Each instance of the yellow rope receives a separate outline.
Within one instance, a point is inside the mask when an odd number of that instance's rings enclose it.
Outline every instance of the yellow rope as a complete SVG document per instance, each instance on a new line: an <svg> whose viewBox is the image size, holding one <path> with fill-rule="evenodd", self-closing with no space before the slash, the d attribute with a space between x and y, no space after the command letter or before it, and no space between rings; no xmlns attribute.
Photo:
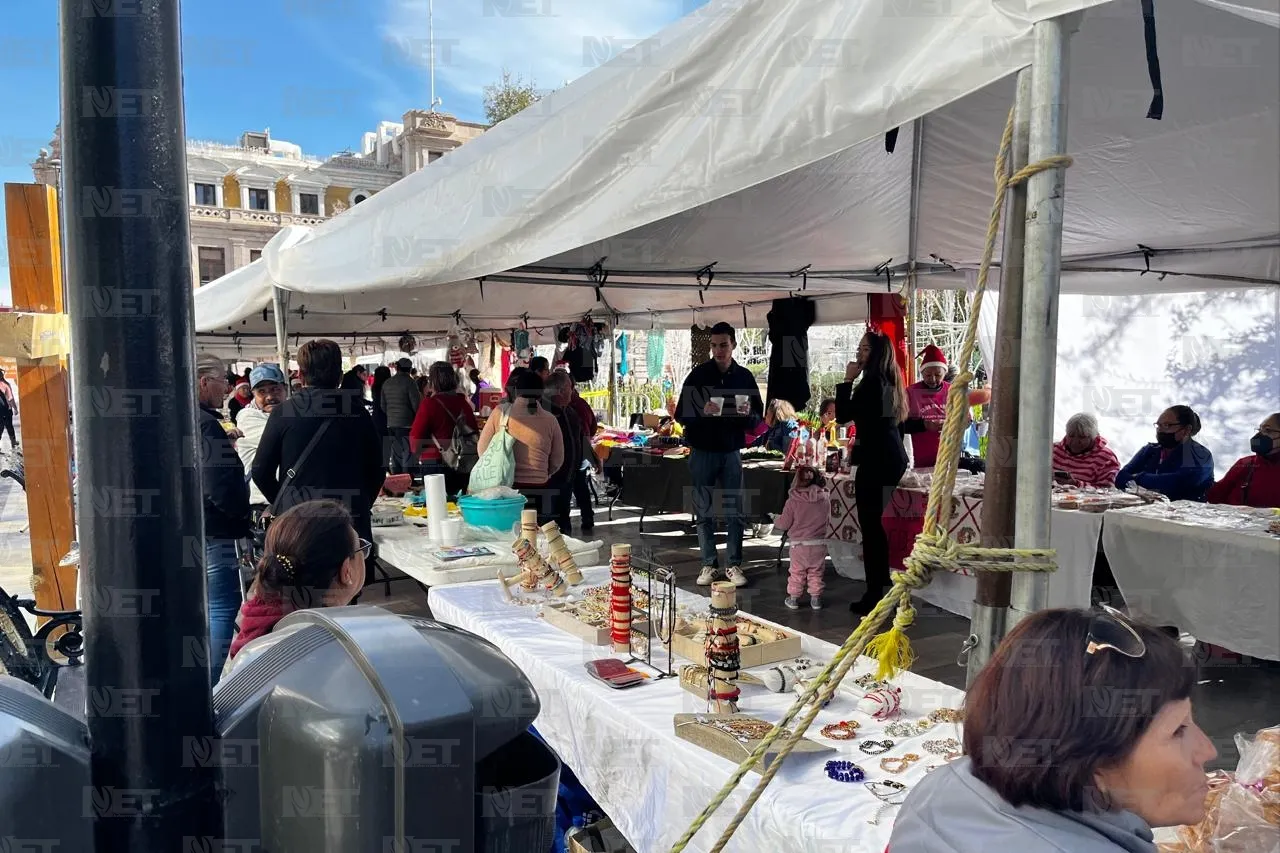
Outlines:
<svg viewBox="0 0 1280 853"><path fill-rule="evenodd" d="M880 665L877 677L886 677L886 667L893 671L910 663L911 653L904 634L915 617L910 602L911 590L927 587L935 570L979 569L986 571L1054 571L1052 549L994 549L960 545L949 538L947 528L963 430L960 412L968 410L967 386L973 377L967 367L972 357L982 296L986 286L1007 189L1040 172L1071 165L1071 157L1052 156L1005 177L1012 137L1013 114L1010 110L995 167L996 191L968 329L962 348L961 363L967 366L951 387L939 452L940 465L935 470L923 532L918 538L902 572L897 572L890 590L863 619L834 656L830 663L813 679L776 726L745 759L673 847L671 853L680 853L806 706L807 712L780 748L777 755L717 841L710 853L721 853L793 749L864 650L878 649ZM892 612L896 612L892 630L884 636L869 639Z"/></svg>

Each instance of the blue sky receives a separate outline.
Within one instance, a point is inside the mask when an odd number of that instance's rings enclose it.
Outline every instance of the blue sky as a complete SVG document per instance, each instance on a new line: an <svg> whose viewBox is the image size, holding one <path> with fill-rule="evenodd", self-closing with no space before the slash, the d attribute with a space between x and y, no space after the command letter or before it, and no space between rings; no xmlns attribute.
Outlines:
<svg viewBox="0 0 1280 853"><path fill-rule="evenodd" d="M398 121L406 109L428 106L428 0L187 0L182 7L187 138L233 142L242 131L269 128L273 137L300 144L306 153L323 156L359 146L361 135L383 120ZM483 121L482 87L497 80L504 66L549 89L582 75L605 56L655 32L706 0L436 0L434 12L437 44L436 92L444 110L462 119ZM47 144L59 119L57 2L8 3L0 51L0 182L31 182L30 163ZM7 250L0 239L0 304L9 304Z"/></svg>

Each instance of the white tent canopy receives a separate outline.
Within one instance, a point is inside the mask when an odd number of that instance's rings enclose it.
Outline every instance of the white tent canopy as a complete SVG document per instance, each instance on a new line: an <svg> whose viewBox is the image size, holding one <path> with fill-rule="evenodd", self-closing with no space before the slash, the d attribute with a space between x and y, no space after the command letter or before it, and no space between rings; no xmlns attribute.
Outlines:
<svg viewBox="0 0 1280 853"><path fill-rule="evenodd" d="M1152 91L1138 3L1079 0L953 0L941 7L820 0L714 0L707 6L431 165L312 230L286 230L266 247L263 259L196 292L197 328L205 334L271 337L271 286L290 291L289 334L380 335L446 330L457 313L476 329L548 325L595 312L632 327L673 327L724 319L760 325L770 300L800 291L817 298L819 323L854 321L865 316L865 302L848 294L898 287L914 261L920 287L966 286L981 255L992 189L992 163L1013 92L1012 73L1030 63L1033 23L1083 8L1082 25L1071 46L1067 192L1062 285L1064 292L1113 294L1276 285L1280 280L1280 9L1275 0L1166 0L1155 7L1164 119L1146 118ZM896 147L888 153L885 133L897 128Z"/></svg>

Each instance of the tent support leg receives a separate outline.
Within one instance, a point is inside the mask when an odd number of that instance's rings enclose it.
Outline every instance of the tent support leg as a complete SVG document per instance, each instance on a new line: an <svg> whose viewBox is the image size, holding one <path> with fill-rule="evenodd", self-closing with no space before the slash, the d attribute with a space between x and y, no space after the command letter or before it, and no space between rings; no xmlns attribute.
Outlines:
<svg viewBox="0 0 1280 853"><path fill-rule="evenodd" d="M277 346L277 355L279 366L287 380L290 374L287 334L287 313L289 297L287 293L278 287L273 287L273 313Z"/></svg>
<svg viewBox="0 0 1280 853"><path fill-rule="evenodd" d="M1015 532L1015 548L1048 548L1050 543L1052 466L1051 451L1055 389L1055 374L1062 245L1065 169L1059 168L1039 173L1028 180L1024 259L1024 284L1020 374L1022 388L1037 390L1019 398ZM1071 33L1078 27L1078 14L1038 22L1033 29L1034 57L1031 69L1031 99L1028 156L1030 162L1065 153L1066 136L1069 45ZM1017 573L1013 580L1011 624L1047 606L1049 577L1043 573Z"/></svg>
<svg viewBox="0 0 1280 853"><path fill-rule="evenodd" d="M1025 183L1009 189L1006 204L1002 249L995 359L991 369L992 393L981 543L985 547L1007 548L1013 545L1016 479L1014 452L1018 427L1019 385L1019 341L1022 326L1023 262L1027 192ZM976 643L967 658L967 684L971 684L995 651L1006 630L1012 578L1009 572L979 572L971 622L971 640ZM1028 154L1031 72L1025 68L1017 74L1014 127L1009 162L1010 174L1026 166Z"/></svg>

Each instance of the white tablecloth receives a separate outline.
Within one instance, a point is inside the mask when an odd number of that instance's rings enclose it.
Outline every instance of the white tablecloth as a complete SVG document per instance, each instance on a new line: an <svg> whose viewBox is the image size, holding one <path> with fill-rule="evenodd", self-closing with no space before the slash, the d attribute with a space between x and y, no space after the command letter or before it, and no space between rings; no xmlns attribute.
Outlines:
<svg viewBox="0 0 1280 853"><path fill-rule="evenodd" d="M492 579L500 569L506 577L517 573L517 562L512 551L512 537L487 534L484 528L466 527L461 546L485 545L495 552L492 556L471 557L445 562L432 555L442 547L429 542L427 527L408 523L389 527L373 528L374 539L378 546L380 558L427 587ZM580 567L598 564L603 543L599 540L586 542L565 536L563 540Z"/></svg>
<svg viewBox="0 0 1280 853"><path fill-rule="evenodd" d="M1091 603L1092 576L1104 514L1078 511L1054 509L1052 513L1051 546L1057 550L1058 570L1050 575L1048 607L1089 607ZM945 572L936 572L929 586L913 595L950 613L971 618L973 600L976 593L976 578ZM858 580L865 579L860 543L829 543L829 550L835 570L843 576Z"/></svg>
<svg viewBox="0 0 1280 853"><path fill-rule="evenodd" d="M705 712L706 705L672 678L617 692L588 677L583 664L611 654L607 647L592 646L539 620L531 608L506 605L495 582L432 588L428 600L434 617L486 637L508 655L534 683L541 701L541 712L534 724L639 853L666 853L727 779L735 765L674 735L674 714ZM842 743L819 737L820 726L854 716L853 699L841 695L819 716L809 734L816 741L836 748L838 753L790 757L726 848L737 853L858 853L885 850L896 810L889 810L877 827L868 824L880 803L861 785L828 780L822 767L828 758L847 757L865 768L868 780L898 779L911 786L923 777L928 760L917 763L901 776L890 776L879 769L879 760L859 752L856 744L881 733L882 725L858 713L860 740ZM908 719L940 707L959 707L962 692L907 672L898 678ZM752 772L686 849L707 852L760 776ZM777 721L789 706L795 694L776 695L757 687L743 686L741 712ZM811 657L829 659L837 647L806 635L802 652ZM898 744L888 756L913 751L929 758L918 737ZM956 725L934 728L925 738L960 737ZM598 567L585 573L590 584L607 582L608 568ZM681 591L680 602L706 602L706 598ZM871 662L863 659L849 678L871 670Z"/></svg>
<svg viewBox="0 0 1280 853"><path fill-rule="evenodd" d="M1201 640L1244 654L1280 661L1280 538L1263 532L1216 528L1156 517L1161 508L1107 511L1103 537L1105 552L1126 604L1135 614L1157 624L1174 625Z"/></svg>

